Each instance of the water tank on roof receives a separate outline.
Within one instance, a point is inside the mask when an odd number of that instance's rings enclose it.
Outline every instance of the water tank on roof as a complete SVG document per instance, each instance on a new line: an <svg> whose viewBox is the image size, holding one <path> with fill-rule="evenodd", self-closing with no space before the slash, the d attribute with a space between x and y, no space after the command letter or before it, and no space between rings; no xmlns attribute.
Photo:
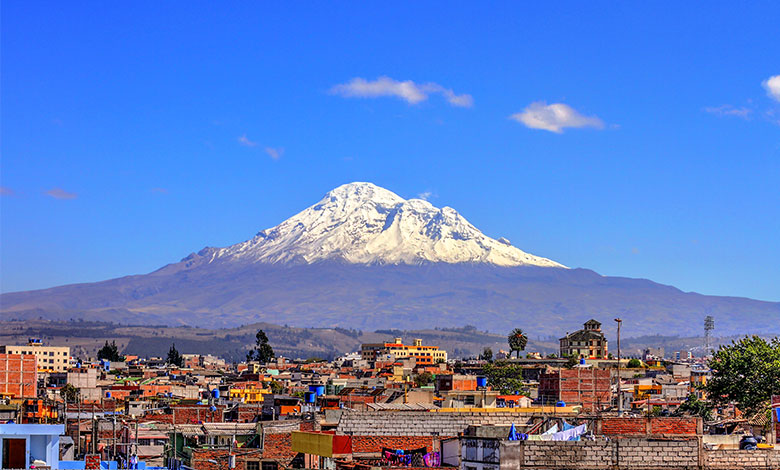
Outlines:
<svg viewBox="0 0 780 470"><path fill-rule="evenodd" d="M213 398L218 399L220 396L220 392L218 388L216 388L211 391L211 393Z"/></svg>
<svg viewBox="0 0 780 470"><path fill-rule="evenodd" d="M312 404L316 402L316 393L311 391L305 393L305 402L308 403Z"/></svg>
<svg viewBox="0 0 780 470"><path fill-rule="evenodd" d="M210 405L210 411L214 412L215 411L217 410L216 406L212 405L211 407Z"/></svg>
<svg viewBox="0 0 780 470"><path fill-rule="evenodd" d="M108 391L106 393L106 398L110 398L111 397L111 393L112 392Z"/></svg>
<svg viewBox="0 0 780 470"><path fill-rule="evenodd" d="M555 406L558 407L565 407L566 405L567 404L563 401L558 401Z"/></svg>
<svg viewBox="0 0 780 470"><path fill-rule="evenodd" d="M476 382L477 380L477 386L480 387L486 387L487 385L487 378L485 377L477 377Z"/></svg>
<svg viewBox="0 0 780 470"><path fill-rule="evenodd" d="M582 358L579 360L579 364L581 365L585 365L586 363L584 358Z"/></svg>

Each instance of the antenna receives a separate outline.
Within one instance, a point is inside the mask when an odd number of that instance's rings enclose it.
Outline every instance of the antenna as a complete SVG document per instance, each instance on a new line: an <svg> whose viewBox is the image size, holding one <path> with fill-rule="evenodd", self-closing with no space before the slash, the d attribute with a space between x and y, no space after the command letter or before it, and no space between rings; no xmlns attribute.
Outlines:
<svg viewBox="0 0 780 470"><path fill-rule="evenodd" d="M709 355L712 349L711 344L711 331L714 330L714 319L711 315L707 315L704 320L705 344L705 354Z"/></svg>

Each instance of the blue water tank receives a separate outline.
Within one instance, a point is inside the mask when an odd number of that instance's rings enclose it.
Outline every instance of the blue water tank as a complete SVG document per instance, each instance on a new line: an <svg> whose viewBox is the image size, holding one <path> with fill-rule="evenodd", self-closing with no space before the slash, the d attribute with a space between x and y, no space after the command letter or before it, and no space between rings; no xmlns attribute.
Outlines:
<svg viewBox="0 0 780 470"><path fill-rule="evenodd" d="M316 393L311 391L305 393L305 402L308 403L315 403L316 401Z"/></svg>
<svg viewBox="0 0 780 470"><path fill-rule="evenodd" d="M476 382L477 380L477 386L480 387L486 387L487 385L487 378L485 377L477 377Z"/></svg>
<svg viewBox="0 0 780 470"><path fill-rule="evenodd" d="M210 410L213 412L217 410L217 409L213 404L211 407L210 405Z"/></svg>
<svg viewBox="0 0 780 470"><path fill-rule="evenodd" d="M584 363L586 363L584 358L582 358L579 360L579 364L584 365L586 364Z"/></svg>
<svg viewBox="0 0 780 470"><path fill-rule="evenodd" d="M108 391L106 393L106 398L110 398L111 397L111 393L112 392Z"/></svg>
<svg viewBox="0 0 780 470"><path fill-rule="evenodd" d="M309 391L315 394L317 395L315 396L320 396L325 394L325 386L321 385L310 385L309 387Z"/></svg>
<svg viewBox="0 0 780 470"><path fill-rule="evenodd" d="M220 392L218 388L216 388L211 391L211 393L213 398L218 399L220 396Z"/></svg>
<svg viewBox="0 0 780 470"><path fill-rule="evenodd" d="M563 401L558 401L555 406L558 407L565 407L566 405L567 404Z"/></svg>

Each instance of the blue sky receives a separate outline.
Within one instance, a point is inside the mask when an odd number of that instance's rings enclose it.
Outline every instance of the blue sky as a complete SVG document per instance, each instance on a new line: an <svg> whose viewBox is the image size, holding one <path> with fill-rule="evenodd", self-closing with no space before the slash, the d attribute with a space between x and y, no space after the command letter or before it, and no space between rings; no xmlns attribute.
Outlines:
<svg viewBox="0 0 780 470"><path fill-rule="evenodd" d="M685 4L617 2L503 3L455 2L339 2L34 2L10 0L2 3L2 154L0 162L0 289L9 292L148 272L204 247L237 243L313 204L327 191L349 181L371 181L408 198L427 193L433 205L454 207L489 236L504 236L525 251L603 274L646 278L700 293L780 300L780 77L780 42L777 33L780 6L775 2Z"/></svg>

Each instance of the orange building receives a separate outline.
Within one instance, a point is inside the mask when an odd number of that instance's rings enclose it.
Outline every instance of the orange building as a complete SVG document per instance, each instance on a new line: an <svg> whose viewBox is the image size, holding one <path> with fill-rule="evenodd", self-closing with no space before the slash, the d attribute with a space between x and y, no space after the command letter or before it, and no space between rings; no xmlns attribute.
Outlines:
<svg viewBox="0 0 780 470"><path fill-rule="evenodd" d="M396 360L415 358L418 365L432 365L441 362L447 362L447 354L445 350L441 350L438 346L424 346L421 339L415 339L413 345L403 345L402 338L398 337L393 342L366 344L361 345L361 355L362 359L372 362L376 361L378 355L388 354L392 354Z"/></svg>
<svg viewBox="0 0 780 470"><path fill-rule="evenodd" d="M35 399L28 399L24 401L24 405L23 422L27 424L45 424L51 422L55 422L58 417L58 411L56 406L50 403L46 403L43 399L37 398Z"/></svg>
<svg viewBox="0 0 780 470"><path fill-rule="evenodd" d="M37 359L35 355L29 354L0 354L0 395L8 395L18 398L37 398Z"/></svg>

